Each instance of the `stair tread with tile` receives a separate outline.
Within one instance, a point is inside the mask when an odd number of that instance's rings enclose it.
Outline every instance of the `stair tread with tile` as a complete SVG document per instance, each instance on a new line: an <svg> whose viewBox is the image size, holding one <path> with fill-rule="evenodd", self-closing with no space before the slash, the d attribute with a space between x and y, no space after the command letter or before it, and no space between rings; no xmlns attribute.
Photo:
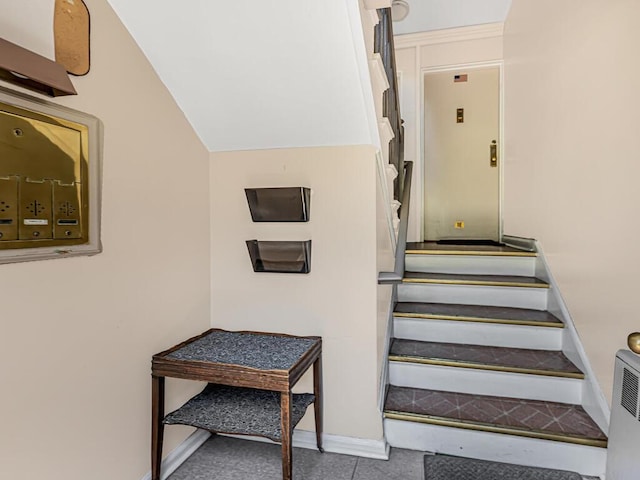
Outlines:
<svg viewBox="0 0 640 480"><path fill-rule="evenodd" d="M386 418L490 432L507 434L573 443L598 447L606 447L607 437L581 406L554 402L441 391L406 387L400 387L391 385L387 393L384 412Z"/></svg>
<svg viewBox="0 0 640 480"><path fill-rule="evenodd" d="M563 328L564 324L556 317L547 311L509 307L436 303L406 302L397 302L394 311L394 316L465 321L540 326L545 326Z"/></svg>
<svg viewBox="0 0 640 480"><path fill-rule="evenodd" d="M537 253L511 247L504 245L500 246L486 245L463 245L439 244L436 242L408 242L406 246L406 254L421 254L428 255L432 254L443 255L482 255L505 256L526 256L535 257Z"/></svg>
<svg viewBox="0 0 640 480"><path fill-rule="evenodd" d="M606 419L585 394L589 386L582 363L567 352L575 352L564 316L558 314L557 291L547 283L550 273L544 261L536 252L503 245L457 245L423 242L407 244L403 282L397 286L387 366L387 394L384 411L385 436L391 446L456 455L464 454L473 458L576 471L586 475L603 475L606 463Z"/></svg>
<svg viewBox="0 0 640 480"><path fill-rule="evenodd" d="M550 286L545 282L535 277L531 277L510 275L482 275L460 274L429 273L419 272L412 272L406 271L403 278L403 283L427 283L442 284L465 285L501 286L520 287L547 288Z"/></svg>
<svg viewBox="0 0 640 480"><path fill-rule="evenodd" d="M518 373L522 373L573 378L584 378L583 372L576 366L560 351L553 351L463 344L435 342L401 339L396 338L392 342L389 355L389 361L396 361L479 369Z"/></svg>

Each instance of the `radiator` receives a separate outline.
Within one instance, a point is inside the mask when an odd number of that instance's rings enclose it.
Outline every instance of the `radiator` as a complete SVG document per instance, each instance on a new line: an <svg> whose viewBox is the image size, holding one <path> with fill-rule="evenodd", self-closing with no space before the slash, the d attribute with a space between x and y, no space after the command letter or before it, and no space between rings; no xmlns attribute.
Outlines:
<svg viewBox="0 0 640 480"><path fill-rule="evenodd" d="M640 357L628 350L621 350L616 354L614 382L607 457L607 480L640 480L640 410L639 401Z"/></svg>

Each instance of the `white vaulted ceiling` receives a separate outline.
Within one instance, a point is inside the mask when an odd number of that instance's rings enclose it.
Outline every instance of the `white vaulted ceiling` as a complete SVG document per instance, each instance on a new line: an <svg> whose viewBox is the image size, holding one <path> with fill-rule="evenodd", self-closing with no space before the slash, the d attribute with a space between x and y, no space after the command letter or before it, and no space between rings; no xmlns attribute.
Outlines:
<svg viewBox="0 0 640 480"><path fill-rule="evenodd" d="M174 0L108 0L143 51L208 149L216 151L359 144L379 144L360 15L358 9L359 0ZM408 0L411 10L405 21L393 23L397 34L504 21L512 0ZM51 58L53 54L52 22L53 0L32 0L18 3L0 0L4 4L0 24L4 37L11 41L13 30L27 23L35 34L25 46Z"/></svg>
<svg viewBox="0 0 640 480"><path fill-rule="evenodd" d="M141 48L209 150L218 151L375 143L368 117L372 108L363 92L362 65L366 68L366 53L359 51L358 38L363 47L361 26L356 0L193 0L178 2L174 0L108 0ZM355 20L360 30L354 32Z"/></svg>
<svg viewBox="0 0 640 480"><path fill-rule="evenodd" d="M108 0L141 48L209 151L219 151L379 143L368 75L368 67L357 0L191 0L179 2L172 0ZM412 11L404 21L393 23L396 34L503 21L512 0L408 0Z"/></svg>

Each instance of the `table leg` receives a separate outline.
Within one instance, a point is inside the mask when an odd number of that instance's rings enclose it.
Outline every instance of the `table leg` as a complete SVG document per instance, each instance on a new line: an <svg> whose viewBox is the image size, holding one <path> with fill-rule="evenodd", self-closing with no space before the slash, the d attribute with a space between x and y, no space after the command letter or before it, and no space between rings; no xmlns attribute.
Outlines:
<svg viewBox="0 0 640 480"><path fill-rule="evenodd" d="M283 480L292 480L292 447L291 412L291 392L281 392L281 419L282 453L282 470Z"/></svg>
<svg viewBox="0 0 640 480"><path fill-rule="evenodd" d="M152 376L152 429L151 452L151 480L160 480L163 440L164 423L162 422L164 415L165 377Z"/></svg>
<svg viewBox="0 0 640 480"><path fill-rule="evenodd" d="M321 356L319 356L315 362L313 367L314 387L314 397L315 395L314 407L315 425L317 445L319 451L324 452L322 445L323 423L323 413L322 382L322 365Z"/></svg>

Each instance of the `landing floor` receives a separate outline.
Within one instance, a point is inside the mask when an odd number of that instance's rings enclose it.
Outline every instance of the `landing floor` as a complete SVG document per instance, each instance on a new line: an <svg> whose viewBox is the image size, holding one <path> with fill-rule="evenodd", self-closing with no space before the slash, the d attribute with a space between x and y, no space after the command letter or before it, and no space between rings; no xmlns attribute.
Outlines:
<svg viewBox="0 0 640 480"><path fill-rule="evenodd" d="M465 245L439 244L436 242L408 242L406 245L406 251L432 251L435 253L462 252L469 253L500 254L523 255L531 255L531 253L508 246L478 245Z"/></svg>
<svg viewBox="0 0 640 480"><path fill-rule="evenodd" d="M167 480L281 480L281 461L279 445L219 436L213 436L180 467ZM331 453L321 454L315 450L295 448L293 458L294 480L423 480L423 452L392 448L389 461L375 460Z"/></svg>

